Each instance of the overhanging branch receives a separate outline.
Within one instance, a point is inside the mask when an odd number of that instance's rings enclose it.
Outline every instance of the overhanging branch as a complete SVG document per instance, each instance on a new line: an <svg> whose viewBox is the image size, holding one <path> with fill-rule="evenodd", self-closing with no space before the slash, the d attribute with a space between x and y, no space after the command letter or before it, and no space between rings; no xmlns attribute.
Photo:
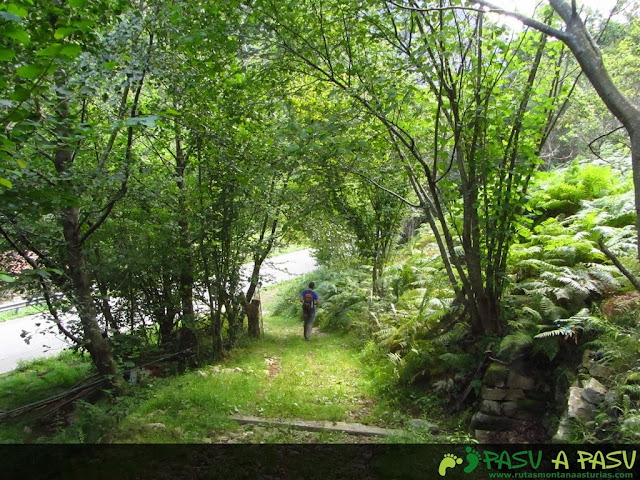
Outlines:
<svg viewBox="0 0 640 480"><path fill-rule="evenodd" d="M391 195L400 200L404 203L414 208L421 208L421 204L416 204L410 201L399 194L381 185L377 182L371 178L360 172L350 167L341 167L345 170L358 176L362 178L369 183Z"/></svg>

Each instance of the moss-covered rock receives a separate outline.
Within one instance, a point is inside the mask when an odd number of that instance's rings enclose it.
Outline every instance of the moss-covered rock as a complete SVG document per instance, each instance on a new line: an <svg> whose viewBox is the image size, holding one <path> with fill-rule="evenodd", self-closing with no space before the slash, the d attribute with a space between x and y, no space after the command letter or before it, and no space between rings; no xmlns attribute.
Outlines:
<svg viewBox="0 0 640 480"><path fill-rule="evenodd" d="M627 376L625 383L631 385L640 385L640 372L634 372Z"/></svg>
<svg viewBox="0 0 640 480"><path fill-rule="evenodd" d="M493 363L488 367L483 379L484 385L491 387L504 387L506 383L509 372L506 366L499 364Z"/></svg>

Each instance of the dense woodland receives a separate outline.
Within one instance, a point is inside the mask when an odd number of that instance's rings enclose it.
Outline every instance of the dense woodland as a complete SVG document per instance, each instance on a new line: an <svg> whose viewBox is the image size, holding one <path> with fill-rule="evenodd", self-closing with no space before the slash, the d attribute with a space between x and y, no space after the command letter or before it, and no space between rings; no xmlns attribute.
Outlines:
<svg viewBox="0 0 640 480"><path fill-rule="evenodd" d="M256 303L262 265L269 256L292 244L311 246L322 268L314 277L322 302L316 320L322 331L349 335L364 352L363 361L375 366L379 393L398 400L411 414L426 417L448 406L452 432L465 431L488 385L486 373L505 366L525 372L550 401L536 407L547 424L533 427L534 441L549 441L561 419L570 385L593 377L605 384L607 399L590 416L571 420L572 441L637 441L640 430L640 339L640 282L638 212L640 208L639 3L621 0L612 12L592 11L578 1L543 1L532 18L503 11L487 2L360 0L147 1L17 0L0 4L0 288L7 297L18 294L44 297L51 325L87 353L96 372L108 379L111 396L131 395L122 373L142 359L198 349L198 355L181 355L181 368L227 361L237 347L262 337ZM300 313L296 295L305 279L279 289L275 313L293 318ZM241 265L253 264L251 277L242 278ZM79 321L61 320L71 310Z"/></svg>

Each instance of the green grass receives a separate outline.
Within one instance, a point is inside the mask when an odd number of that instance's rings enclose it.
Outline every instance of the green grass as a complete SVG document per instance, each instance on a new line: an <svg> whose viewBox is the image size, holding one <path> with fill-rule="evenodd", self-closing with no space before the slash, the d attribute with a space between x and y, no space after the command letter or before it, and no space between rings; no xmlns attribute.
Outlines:
<svg viewBox="0 0 640 480"><path fill-rule="evenodd" d="M55 357L42 358L20 363L18 368L13 371L0 375L0 410L9 410L18 406L34 402L63 391L84 378L94 370L89 359L69 351L65 351Z"/></svg>
<svg viewBox="0 0 640 480"><path fill-rule="evenodd" d="M64 391L85 378L94 371L93 367L89 359L69 351L65 351L56 357L42 358L20 363L19 367L13 371L0 375L0 411L8 412L18 407L42 400ZM34 432L33 424L37 419L37 415L28 415L14 420L4 422L0 424L0 443L19 443L35 441L39 435Z"/></svg>
<svg viewBox="0 0 640 480"><path fill-rule="evenodd" d="M304 285L306 279L300 278L265 289L261 293L265 313L263 339L244 339L221 363L203 366L180 376L150 379L145 383L130 387L128 395L115 399L104 399L96 403L76 402L75 410L48 419L45 427L34 425L25 420L6 422L0 426L0 442L109 443L325 443L376 442L382 440L335 433L297 431L283 427L242 426L229 419L231 415L258 416L267 419L287 419L354 422L393 427L402 426L408 416L380 395L381 374L393 375L392 369L375 364L370 355L365 354L360 340L348 333L315 332L311 341L304 341L302 319L290 312L273 315L268 313L279 302L296 293L298 284ZM68 387L90 371L89 363L67 353L58 358L32 362L9 374L0 376L0 409L32 402Z"/></svg>
<svg viewBox="0 0 640 480"><path fill-rule="evenodd" d="M0 323L2 322L40 313L47 310L47 307L43 305L30 305L28 306L19 308L0 313Z"/></svg>
<svg viewBox="0 0 640 480"><path fill-rule="evenodd" d="M265 334L263 339L247 342L235 351L225 363L202 368L177 378L157 380L150 385L151 395L133 411L121 426L117 441L150 442L176 442L176 428L181 430L180 441L199 442L206 438L215 438L240 429L234 422L228 420L229 415L248 415L274 419L292 418L310 420L349 421L375 421L369 410L373 401L370 386L364 374L357 342L347 335L316 334L309 343L302 338L302 323L295 318L269 317L265 321ZM265 432L271 440L282 441L281 435ZM166 427L159 430L147 427L152 423L161 423Z"/></svg>

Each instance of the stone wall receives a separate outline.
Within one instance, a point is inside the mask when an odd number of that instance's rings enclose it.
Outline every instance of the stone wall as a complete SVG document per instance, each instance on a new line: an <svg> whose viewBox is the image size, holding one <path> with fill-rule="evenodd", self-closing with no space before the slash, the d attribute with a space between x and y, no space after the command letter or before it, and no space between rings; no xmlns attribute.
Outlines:
<svg viewBox="0 0 640 480"><path fill-rule="evenodd" d="M493 435L498 432L521 432L530 428L531 423L540 421L547 411L547 401L551 396L551 389L546 386L537 385L534 379L524 374L516 368L496 363L492 363L488 368L483 378L483 385L480 391L479 411L473 416L471 423L471 432L479 442L494 442Z"/></svg>
<svg viewBox="0 0 640 480"><path fill-rule="evenodd" d="M571 440L569 433L571 421L583 423L594 420L597 409L615 404L616 400L616 395L608 390L600 381L604 381L613 374L613 370L609 367L601 364L596 361L599 352L585 351L578 377L569 388L566 404L566 408L553 439L554 442L566 442Z"/></svg>

